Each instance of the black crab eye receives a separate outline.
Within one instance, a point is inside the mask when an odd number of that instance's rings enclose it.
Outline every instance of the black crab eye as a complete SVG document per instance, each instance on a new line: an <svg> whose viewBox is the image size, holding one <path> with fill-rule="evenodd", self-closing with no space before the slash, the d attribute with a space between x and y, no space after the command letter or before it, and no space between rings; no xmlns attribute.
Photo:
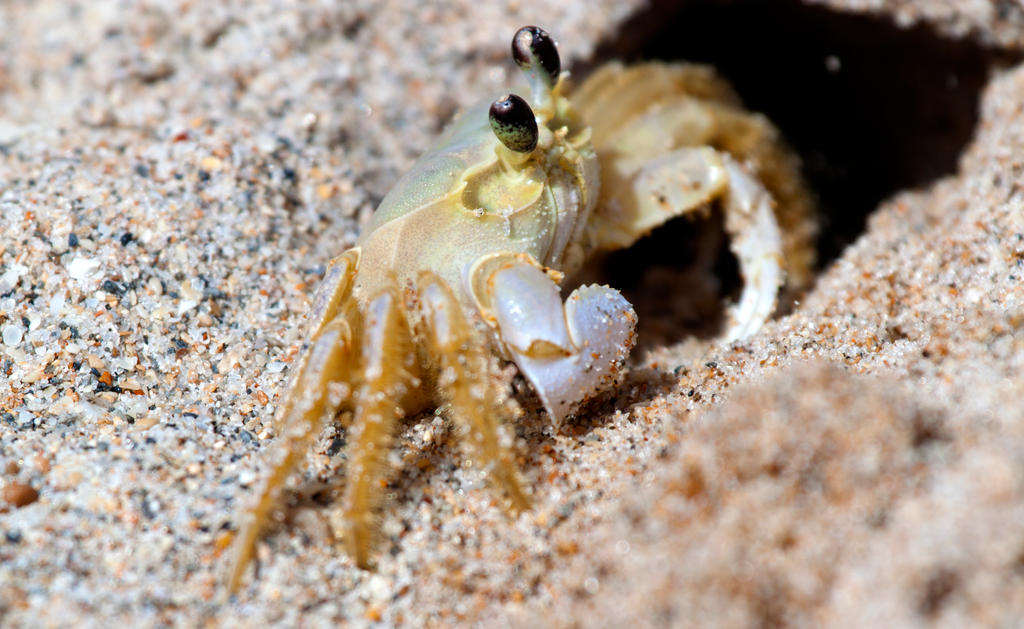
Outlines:
<svg viewBox="0 0 1024 629"><path fill-rule="evenodd" d="M509 149L516 152L525 153L531 152L536 147L538 140L538 129L533 110L525 100L514 94L508 94L495 101L491 106L489 112L489 119L491 127L496 137Z"/></svg>
<svg viewBox="0 0 1024 629"><path fill-rule="evenodd" d="M535 70L542 75L549 88L553 87L557 83L560 72L560 58L554 41L546 31L536 26L524 26L517 31L513 38L511 47L514 60L525 71Z"/></svg>

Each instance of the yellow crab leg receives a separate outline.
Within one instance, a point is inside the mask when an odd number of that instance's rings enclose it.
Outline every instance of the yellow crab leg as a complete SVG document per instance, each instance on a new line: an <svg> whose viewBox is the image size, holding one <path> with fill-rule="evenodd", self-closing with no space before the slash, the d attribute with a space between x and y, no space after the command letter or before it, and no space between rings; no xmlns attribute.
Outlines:
<svg viewBox="0 0 1024 629"><path fill-rule="evenodd" d="M235 542L236 553L229 579L228 592L232 594L236 590L243 572L251 557L256 539L279 500L281 487L304 457L311 442L347 399L345 392L331 392L331 381L346 382L351 378L350 365L352 361L351 330L347 322L340 318L325 325L311 349L308 361L299 383L305 393L302 406L293 406L294 411L283 419L278 459L266 481L264 490L257 504L247 511L239 535Z"/></svg>
<svg viewBox="0 0 1024 629"><path fill-rule="evenodd" d="M386 459L397 421L403 414L402 400L408 397L411 388L419 384L416 378L416 356L409 327L403 315L402 302L393 284L370 301L366 307L362 347L364 384L356 394L355 407L351 430L352 454L348 464L348 481L342 502L342 512L334 520L335 529L340 530L349 554L360 568L368 568L376 529L375 509L386 474Z"/></svg>
<svg viewBox="0 0 1024 629"><path fill-rule="evenodd" d="M292 409L297 399L301 398L303 389L298 384L303 378L312 353L311 347L326 325L341 315L344 310L352 310L347 316L352 324L358 318L356 305L352 298L352 287L360 257L360 249L352 248L331 260L315 296L308 318L309 332L301 354L291 371L292 375L276 416L277 427L283 426L292 415Z"/></svg>
<svg viewBox="0 0 1024 629"><path fill-rule="evenodd" d="M251 559L256 541L279 501L281 488L305 455L310 443L349 398L344 390L330 391L330 383L350 383L356 374L352 349L353 329L358 323L358 311L351 299L351 287L359 252L347 252L332 261L318 292L311 315L311 347L301 357L277 415L277 421L282 437L277 446L277 461L266 480L259 501L245 513L238 535L234 541L233 559L229 565L228 596L237 591L246 567Z"/></svg>
<svg viewBox="0 0 1024 629"><path fill-rule="evenodd" d="M438 360L439 386L451 403L453 420L459 425L473 455L495 485L506 493L512 510L517 513L529 508L529 500L519 483L509 447L503 442L499 422L501 417L507 413L494 361L465 318L460 306L448 286L434 273L427 271L420 274L418 280L421 321L425 329L423 335L429 354Z"/></svg>

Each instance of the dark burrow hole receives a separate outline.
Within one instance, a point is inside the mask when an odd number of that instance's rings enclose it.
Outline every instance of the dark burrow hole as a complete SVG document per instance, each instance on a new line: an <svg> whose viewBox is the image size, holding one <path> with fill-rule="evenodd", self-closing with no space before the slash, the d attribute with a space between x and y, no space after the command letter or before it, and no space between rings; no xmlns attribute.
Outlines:
<svg viewBox="0 0 1024 629"><path fill-rule="evenodd" d="M683 3L657 2L622 25L614 39L601 43L590 62L572 68L578 78L605 60L682 60L712 65L733 84L749 109L768 116L802 157L805 175L819 202L818 270L827 266L863 231L867 217L883 199L900 190L923 187L956 171L958 159L974 132L980 92L993 70L1015 61L1008 53L940 35L926 25L902 30L887 19L840 13L790 0L703 0ZM720 223L695 229L694 222L683 218L666 225L629 250L613 254L604 261L601 279L619 288L636 307L640 320L640 345L645 347L672 344L692 335L708 338L720 330L725 299L736 294L740 286L736 263L722 242L713 279L689 271L700 241L694 234L721 231Z"/></svg>

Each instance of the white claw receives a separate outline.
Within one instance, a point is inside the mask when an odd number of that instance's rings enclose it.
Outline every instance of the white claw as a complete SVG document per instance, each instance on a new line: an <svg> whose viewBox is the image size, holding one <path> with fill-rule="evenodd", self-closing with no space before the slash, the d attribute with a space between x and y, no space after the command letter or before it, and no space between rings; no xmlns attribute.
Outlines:
<svg viewBox="0 0 1024 629"><path fill-rule="evenodd" d="M501 338L508 348L519 354L571 354L572 343L566 327L558 286L538 268L528 264L517 264L495 272L491 286L494 314L497 319Z"/></svg>
<svg viewBox="0 0 1024 629"><path fill-rule="evenodd" d="M606 286L593 285L583 286L572 292L563 307L556 285L538 268L524 264L505 268L496 272L492 285L491 304L498 323L500 337L524 375L531 383L554 421L559 424L584 401L613 384L635 341L636 316L632 307L619 292Z"/></svg>

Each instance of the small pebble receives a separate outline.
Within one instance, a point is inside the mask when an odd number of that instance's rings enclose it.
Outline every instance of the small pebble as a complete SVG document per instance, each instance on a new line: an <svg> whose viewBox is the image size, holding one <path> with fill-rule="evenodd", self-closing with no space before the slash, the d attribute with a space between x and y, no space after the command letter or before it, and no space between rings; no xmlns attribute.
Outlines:
<svg viewBox="0 0 1024 629"><path fill-rule="evenodd" d="M98 261L86 258L74 258L71 262L68 268L68 275L74 279L82 281L91 277L101 264Z"/></svg>
<svg viewBox="0 0 1024 629"><path fill-rule="evenodd" d="M16 482L7 484L0 493L0 498L8 504L16 508L24 507L37 501L39 497L38 491L29 485Z"/></svg>
<svg viewBox="0 0 1024 629"><path fill-rule="evenodd" d="M4 327L2 334L4 344L8 346L16 346L22 342L24 331L21 326L12 324Z"/></svg>

